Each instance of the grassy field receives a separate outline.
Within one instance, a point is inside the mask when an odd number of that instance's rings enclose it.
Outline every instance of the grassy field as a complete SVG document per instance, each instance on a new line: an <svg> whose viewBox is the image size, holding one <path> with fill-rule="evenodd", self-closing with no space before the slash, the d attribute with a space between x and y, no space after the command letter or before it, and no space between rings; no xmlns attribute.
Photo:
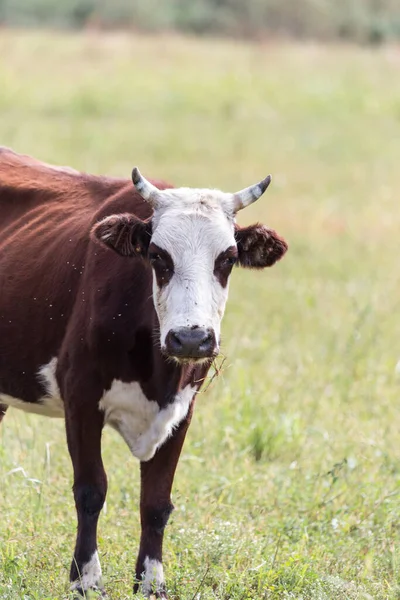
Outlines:
<svg viewBox="0 0 400 600"><path fill-rule="evenodd" d="M241 215L241 222L263 221L285 236L291 246L283 263L263 273L234 272L223 330L225 363L221 374L199 399L176 478L173 497L176 508L168 526L165 545L165 566L170 597L177 600L313 599L317 600L400 599L400 393L399 248L400 214L400 50L286 45L241 45L237 43L141 37L0 32L0 143L48 161L98 173L128 176L134 163L144 172L184 185L215 186L233 191L272 173L274 182L265 197ZM9 410L0 430L0 599L51 600L68 598L67 579L76 525L71 486L71 468L64 437L63 423ZM100 551L106 585L112 600L129 599L139 537L138 466L117 434L108 429L104 436L104 458L110 481L107 505L100 522Z"/></svg>

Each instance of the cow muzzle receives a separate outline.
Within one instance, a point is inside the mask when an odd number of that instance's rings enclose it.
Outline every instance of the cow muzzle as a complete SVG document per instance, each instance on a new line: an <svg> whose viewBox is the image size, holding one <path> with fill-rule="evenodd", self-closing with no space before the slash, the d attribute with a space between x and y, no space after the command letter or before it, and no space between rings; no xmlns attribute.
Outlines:
<svg viewBox="0 0 400 600"><path fill-rule="evenodd" d="M215 357L218 353L218 347L214 331L210 328L204 328L196 327L180 327L170 330L166 336L165 345L165 350L167 355L183 360L187 359L192 360L210 358Z"/></svg>

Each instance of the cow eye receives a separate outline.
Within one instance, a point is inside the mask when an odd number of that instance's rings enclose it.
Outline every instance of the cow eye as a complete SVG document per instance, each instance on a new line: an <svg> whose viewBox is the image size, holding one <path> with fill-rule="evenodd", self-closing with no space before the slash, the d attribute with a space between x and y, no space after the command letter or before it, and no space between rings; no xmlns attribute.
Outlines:
<svg viewBox="0 0 400 600"><path fill-rule="evenodd" d="M236 263L238 259L234 256L230 256L225 258L224 263L228 266L233 267Z"/></svg>
<svg viewBox="0 0 400 600"><path fill-rule="evenodd" d="M165 259L165 258L158 253L150 253L149 258L150 262L154 268L155 269L159 272L164 273L171 273L172 269L168 262Z"/></svg>
<svg viewBox="0 0 400 600"><path fill-rule="evenodd" d="M238 259L234 256L226 256L221 259L218 265L220 269L231 269L236 263Z"/></svg>
<svg viewBox="0 0 400 600"><path fill-rule="evenodd" d="M224 252L219 255L215 262L214 269L214 275L222 286L226 287L230 275L233 267L238 260L233 248L229 248L228 250Z"/></svg>
<svg viewBox="0 0 400 600"><path fill-rule="evenodd" d="M149 256L150 262L152 263L156 263L162 261L162 257L159 254L155 253L151 253Z"/></svg>

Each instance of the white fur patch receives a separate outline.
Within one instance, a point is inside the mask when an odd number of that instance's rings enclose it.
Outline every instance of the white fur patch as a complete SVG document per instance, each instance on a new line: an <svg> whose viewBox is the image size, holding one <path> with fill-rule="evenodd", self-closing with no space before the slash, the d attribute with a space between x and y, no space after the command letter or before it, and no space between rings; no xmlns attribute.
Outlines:
<svg viewBox="0 0 400 600"><path fill-rule="evenodd" d="M71 590L76 590L77 588L81 588L85 591L91 588L96 588L101 585L102 571L97 551L96 550L90 559L82 568L79 579L71 585Z"/></svg>
<svg viewBox="0 0 400 600"><path fill-rule="evenodd" d="M47 392L37 403L26 402L20 399L4 394L0 394L0 403L16 408L20 409L26 412L52 417L56 417L60 418L64 417L64 404L61 397L55 375L57 363L57 359L53 358L50 362L39 369L38 375Z"/></svg>
<svg viewBox="0 0 400 600"><path fill-rule="evenodd" d="M129 447L133 455L142 461L150 460L154 455L158 447L162 445L187 414L192 399L196 391L195 387L187 386L177 394L174 401L161 410L157 402L147 399L138 382L126 383L115 379L110 389L103 396L98 407L105 412L105 422L119 432Z"/></svg>
<svg viewBox="0 0 400 600"><path fill-rule="evenodd" d="M57 358L54 357L50 362L39 369L39 377L46 390L46 395L42 398L41 402L47 406L52 408L56 414L53 416L64 416L64 405L56 378Z"/></svg>
<svg viewBox="0 0 400 600"><path fill-rule="evenodd" d="M152 592L156 593L162 591L164 582L163 565L158 560L152 559L151 560L147 555L144 561L145 569L142 575L142 593L146 596L150 596Z"/></svg>
<svg viewBox="0 0 400 600"><path fill-rule="evenodd" d="M164 191L165 204L155 210L152 222L153 228L152 242L169 253L174 264L174 273L169 283L160 289L157 284L155 275L153 275L153 299L160 325L160 338L161 346L165 346L165 338L170 330L180 327L199 327L212 329L218 342L220 335L220 327L228 295L228 286L223 288L214 274L215 261L219 254L236 245L234 234L234 217L226 208L226 194L217 191L180 189Z"/></svg>

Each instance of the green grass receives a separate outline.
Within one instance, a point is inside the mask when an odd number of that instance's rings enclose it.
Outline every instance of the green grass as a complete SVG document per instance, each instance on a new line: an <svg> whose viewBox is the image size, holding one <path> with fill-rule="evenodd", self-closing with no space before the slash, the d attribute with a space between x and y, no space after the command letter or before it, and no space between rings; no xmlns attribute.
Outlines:
<svg viewBox="0 0 400 600"><path fill-rule="evenodd" d="M286 237L291 247L282 263L265 273L234 272L223 330L225 363L221 374L200 398L176 476L173 498L176 508L166 532L165 563L170 598L182 600L313 599L318 600L399 599L400 595L400 374L395 373L400 354L399 292L400 168L400 55L398 49L369 50L335 46L255 45L176 38L2 32L0 39L0 142L47 161L98 173L127 176L136 163L144 174L166 178L176 184L237 189L273 173L273 184L264 198L243 213L241 223L262 220ZM71 470L62 423L9 410L0 431L0 563L0 599L63 600L68 594L67 574L74 542L75 518L71 487ZM139 536L139 467L115 432L105 431L104 455L110 483L106 509L100 520L100 551L106 585L112 599L129 599Z"/></svg>

